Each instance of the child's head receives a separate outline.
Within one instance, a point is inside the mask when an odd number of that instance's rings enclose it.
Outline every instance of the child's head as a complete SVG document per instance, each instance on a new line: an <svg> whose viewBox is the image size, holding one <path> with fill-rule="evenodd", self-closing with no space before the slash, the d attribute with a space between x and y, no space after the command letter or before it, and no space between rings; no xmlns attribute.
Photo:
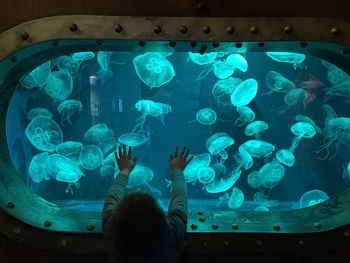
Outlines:
<svg viewBox="0 0 350 263"><path fill-rule="evenodd" d="M167 223L165 215L155 199L150 195L144 192L136 191L125 196L120 202L114 213L112 220L112 229L114 238L115 248L124 260L135 261L154 257L160 250L164 244L166 232L166 225Z"/></svg>

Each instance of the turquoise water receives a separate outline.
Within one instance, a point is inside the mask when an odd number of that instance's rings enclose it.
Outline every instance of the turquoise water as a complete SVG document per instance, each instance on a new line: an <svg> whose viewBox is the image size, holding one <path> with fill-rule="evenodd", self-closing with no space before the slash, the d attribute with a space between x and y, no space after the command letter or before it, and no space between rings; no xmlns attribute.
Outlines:
<svg viewBox="0 0 350 263"><path fill-rule="evenodd" d="M253 210L257 209L282 210L297 209L317 204L335 196L349 186L350 115L348 109L350 94L350 77L338 67L315 57L283 52L228 53L220 52L201 55L192 53L164 53L105 52L101 51L68 54L44 63L22 78L9 104L6 126L8 146L13 163L18 173L29 188L47 200L60 206L80 211L100 211L108 189L118 172L113 155L117 146L123 144L133 147L139 163L129 178L128 190L141 189L154 195L165 210L170 196L169 171L169 156L177 146L188 146L195 157L185 170L190 210Z"/></svg>

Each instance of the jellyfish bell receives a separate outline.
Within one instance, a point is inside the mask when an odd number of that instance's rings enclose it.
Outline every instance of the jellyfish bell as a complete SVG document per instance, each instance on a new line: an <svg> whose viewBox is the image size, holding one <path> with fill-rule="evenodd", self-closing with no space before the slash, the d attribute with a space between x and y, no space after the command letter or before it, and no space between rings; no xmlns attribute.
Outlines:
<svg viewBox="0 0 350 263"><path fill-rule="evenodd" d="M349 75L342 70L338 68L334 69L328 70L327 74L327 78L329 82L333 85L336 85L345 81L349 79L350 78Z"/></svg>
<svg viewBox="0 0 350 263"><path fill-rule="evenodd" d="M106 138L102 138L100 142L98 144L103 154L104 155L108 154L110 151L116 149L116 144L117 144L116 140L112 137L104 137Z"/></svg>
<svg viewBox="0 0 350 263"><path fill-rule="evenodd" d="M80 152L81 152L83 148L83 144L79 142L73 141L67 141L60 144L56 147L56 151L58 154L63 156L71 160L77 164L79 164L79 160Z"/></svg>
<svg viewBox="0 0 350 263"><path fill-rule="evenodd" d="M209 167L200 167L198 170L198 181L203 184L208 184L214 181L215 177L215 170L213 168Z"/></svg>
<svg viewBox="0 0 350 263"><path fill-rule="evenodd" d="M122 135L118 137L118 142L124 145L126 145L132 147L137 147L142 145L148 141L148 138L143 135L144 134L132 133L125 133L127 134L122 134Z"/></svg>
<svg viewBox="0 0 350 263"><path fill-rule="evenodd" d="M295 158L293 153L289 150L285 149L280 149L276 154L276 159L281 163L287 166L291 167L293 166L295 162Z"/></svg>
<svg viewBox="0 0 350 263"><path fill-rule="evenodd" d="M229 79L224 79L216 81L214 85L212 90L212 94L217 102L218 103L224 106L228 106L232 105L230 101L230 96L233 92L234 90L242 81L241 79L232 77L227 78Z"/></svg>
<svg viewBox="0 0 350 263"><path fill-rule="evenodd" d="M84 140L97 144L101 141L102 138L110 137L114 137L114 135L113 131L108 128L106 124L102 123L99 123L89 128L84 134Z"/></svg>
<svg viewBox="0 0 350 263"><path fill-rule="evenodd" d="M228 133L222 132L218 132L209 137L206 142L206 147L209 152L211 155L215 155L219 154L224 160L228 158L227 154L225 150L227 148L234 144L234 139L231 137L226 134Z"/></svg>
<svg viewBox="0 0 350 263"><path fill-rule="evenodd" d="M299 89L293 89L287 92L284 97L284 106L280 107L273 111L277 111L280 115L281 114L285 112L298 104L304 103L307 98L307 91L301 88L297 88Z"/></svg>
<svg viewBox="0 0 350 263"><path fill-rule="evenodd" d="M248 185L252 187L253 188L259 188L263 183L264 178L264 174L263 174L259 171L253 171L248 174L247 179Z"/></svg>
<svg viewBox="0 0 350 263"><path fill-rule="evenodd" d="M146 166L139 164L137 164L129 176L127 186L129 188L134 188L143 185L147 187L150 191L159 195L161 195L161 192L150 184L149 182L153 179L154 175L152 169Z"/></svg>
<svg viewBox="0 0 350 263"><path fill-rule="evenodd" d="M267 86L270 90L266 95L270 94L274 92L287 92L295 88L295 87L294 83L290 81L279 73L275 71L271 71L267 74L266 79Z"/></svg>
<svg viewBox="0 0 350 263"><path fill-rule="evenodd" d="M49 77L51 73L51 65L50 61L48 61L44 63L37 67L31 72L21 81L21 85L26 88L30 90L36 87L41 88L46 84Z"/></svg>
<svg viewBox="0 0 350 263"><path fill-rule="evenodd" d="M245 128L245 135L251 137L255 137L253 138L259 139L260 138L260 134L268 129L268 125L266 122L262 121L255 121L251 123Z"/></svg>
<svg viewBox="0 0 350 263"><path fill-rule="evenodd" d="M267 197L261 192L259 191L254 194L254 201L260 205L262 206L269 207L275 207L279 205L279 201L277 200L268 200Z"/></svg>
<svg viewBox="0 0 350 263"><path fill-rule="evenodd" d="M48 79L44 90L46 94L56 101L64 101L71 93L73 89L73 80L71 75L62 73L63 72L57 71L53 71Z"/></svg>
<svg viewBox="0 0 350 263"><path fill-rule="evenodd" d="M233 209L237 209L241 207L244 201L244 195L242 191L238 188L237 187L233 187L231 195L229 199L228 204L229 208Z"/></svg>
<svg viewBox="0 0 350 263"><path fill-rule="evenodd" d="M198 178L198 173L200 168L204 167L208 167L211 161L211 157L210 154L206 153L201 153L203 154L196 155L186 167L184 171L184 175L186 183L188 183L196 181Z"/></svg>
<svg viewBox="0 0 350 263"><path fill-rule="evenodd" d="M293 140L292 144L289 150L290 151L293 153L299 144L302 138L309 139L313 138L315 136L316 132L315 128L310 124L308 123L302 122L298 122L294 124L293 124L291 128L291 132L296 136Z"/></svg>
<svg viewBox="0 0 350 263"><path fill-rule="evenodd" d="M287 52L266 52L266 55L270 57L272 59L278 62L286 63L297 64L302 62L306 59L304 54Z"/></svg>
<svg viewBox="0 0 350 263"><path fill-rule="evenodd" d="M81 111L82 107L82 103L78 100L74 100L70 99L71 100L66 100L62 102L58 105L57 110L62 116L61 120L61 124L65 122L66 121L72 126L71 118L75 112Z"/></svg>
<svg viewBox="0 0 350 263"><path fill-rule="evenodd" d="M299 202L300 206L300 208L305 208L307 207L316 205L325 201L329 199L328 195L324 192L320 190L310 190L312 191L305 192L302 196Z"/></svg>
<svg viewBox="0 0 350 263"><path fill-rule="evenodd" d="M65 74L73 76L74 75L78 72L80 67L80 63L79 62L74 60L69 56L61 56L57 58L56 64L59 71Z"/></svg>
<svg viewBox="0 0 350 263"><path fill-rule="evenodd" d="M44 108L34 108L29 111L28 111L26 115L27 119L31 120L37 117L41 116L45 117L52 118L52 114L48 109Z"/></svg>
<svg viewBox="0 0 350 263"><path fill-rule="evenodd" d="M253 160L251 156L246 150L244 147L240 146L239 148L239 152L238 153L234 155L234 158L238 164L240 170L242 168L245 170L250 169L253 165Z"/></svg>
<svg viewBox="0 0 350 263"><path fill-rule="evenodd" d="M26 136L35 148L41 151L46 151L51 152L55 151L57 145L61 144L63 140L63 135L60 127L55 121L48 117L40 116L33 119L28 125L25 131Z"/></svg>
<svg viewBox="0 0 350 263"><path fill-rule="evenodd" d="M251 156L255 158L267 157L270 156L275 149L275 146L270 143L264 141L258 140L249 140L245 142L239 147L243 147L250 155Z"/></svg>
<svg viewBox="0 0 350 263"><path fill-rule="evenodd" d="M217 52L211 52L202 54L189 52L188 54L189 58L189 60L196 64L201 65L211 64L215 60L217 56Z"/></svg>
<svg viewBox="0 0 350 263"><path fill-rule="evenodd" d="M103 154L101 150L98 146L94 145L87 145L81 150L79 158L81 166L85 169L88 170L93 170L100 166L102 164L103 158Z"/></svg>
<svg viewBox="0 0 350 263"><path fill-rule="evenodd" d="M115 173L115 167L114 167L111 165L103 165L100 170L100 173L101 177L113 177L113 176Z"/></svg>
<svg viewBox="0 0 350 263"><path fill-rule="evenodd" d="M285 174L285 168L276 160L274 160L266 164L258 171L263 174L263 183L264 187L269 188L271 188L277 185L284 176Z"/></svg>
<svg viewBox="0 0 350 263"><path fill-rule="evenodd" d="M94 53L89 51L90 52L81 52L73 53L71 56L73 60L81 62L82 61L83 61L95 58L95 54Z"/></svg>
<svg viewBox="0 0 350 263"><path fill-rule="evenodd" d="M254 211L270 211L269 208L268 208L264 206L257 206Z"/></svg>
<svg viewBox="0 0 350 263"><path fill-rule="evenodd" d="M238 54L230 54L226 59L226 63L230 64L233 67L237 69L238 69L243 72L247 72L248 68L248 64L246 60L242 55Z"/></svg>
<svg viewBox="0 0 350 263"><path fill-rule="evenodd" d="M214 123L215 123L216 119L217 119L217 115L215 111L210 108L204 108L200 110L196 113L196 118L197 122L198 122L204 125L210 125Z"/></svg>
<svg viewBox="0 0 350 263"><path fill-rule="evenodd" d="M248 122L250 122L254 121L255 117L255 115L254 111L249 108L250 107L244 106L239 106L241 107L237 107L237 111L239 115L239 119L238 117L234 125L236 126L236 125L240 127L244 125Z"/></svg>
<svg viewBox="0 0 350 263"><path fill-rule="evenodd" d="M216 176L216 178L220 178L226 175L227 169L225 165L221 162L217 162L215 163L210 167L214 169Z"/></svg>
<svg viewBox="0 0 350 263"><path fill-rule="evenodd" d="M109 69L109 65L112 54L112 52L104 51L99 51L97 54L97 61L102 71L108 71Z"/></svg>
<svg viewBox="0 0 350 263"><path fill-rule="evenodd" d="M28 169L28 173L31 178L34 182L39 183L44 180L48 180L53 177L52 176L47 168L47 164L46 162L49 155L49 153L47 152L43 152L34 156L32 159Z"/></svg>
<svg viewBox="0 0 350 263"><path fill-rule="evenodd" d="M229 77L234 73L235 69L232 65L224 61L215 61L213 64L213 71L215 76L220 79L225 79Z"/></svg>
<svg viewBox="0 0 350 263"><path fill-rule="evenodd" d="M322 134L322 131L320 127L318 127L312 119L304 115L298 114L297 116L296 114L295 120L300 121L298 122L303 122L311 124L313 126L317 133Z"/></svg>
<svg viewBox="0 0 350 263"><path fill-rule="evenodd" d="M329 100L330 98L334 96L339 96L348 99L350 98L350 78L348 78L343 81L334 85L326 90L325 101Z"/></svg>
<svg viewBox="0 0 350 263"><path fill-rule="evenodd" d="M251 102L253 100L257 93L258 88L258 84L256 80L254 79L247 79L241 83L236 87L231 95L231 102L235 107L245 106Z"/></svg>
<svg viewBox="0 0 350 263"><path fill-rule="evenodd" d="M218 198L219 200L216 205L217 207L220 206L223 201L230 199L230 194L227 192L226 192Z"/></svg>
<svg viewBox="0 0 350 263"><path fill-rule="evenodd" d="M206 185L206 191L209 193L217 193L224 192L230 189L236 182L239 178L241 174L241 170L237 169L232 172L232 173L229 177L225 179L221 178L219 180L215 180L211 183Z"/></svg>

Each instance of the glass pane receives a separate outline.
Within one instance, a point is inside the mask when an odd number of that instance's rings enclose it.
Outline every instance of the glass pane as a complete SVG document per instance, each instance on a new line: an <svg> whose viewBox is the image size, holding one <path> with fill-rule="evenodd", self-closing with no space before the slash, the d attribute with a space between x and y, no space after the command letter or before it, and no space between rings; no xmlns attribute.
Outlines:
<svg viewBox="0 0 350 263"><path fill-rule="evenodd" d="M154 194L166 211L169 201L169 156L177 146L187 145L196 157L185 171L187 183L190 210L289 210L314 205L337 195L349 185L349 174L350 118L348 108L350 96L350 77L336 66L315 57L283 52L247 52L243 53L221 52L207 54L151 52L144 53L99 51L70 54L56 58L41 65L23 79L13 95L8 108L6 129L8 146L14 166L28 187L47 200L62 207L84 211L100 211L108 189L118 172L113 154L118 145L127 144L134 147L134 152L138 159L138 167L130 177L129 190L139 188Z"/></svg>

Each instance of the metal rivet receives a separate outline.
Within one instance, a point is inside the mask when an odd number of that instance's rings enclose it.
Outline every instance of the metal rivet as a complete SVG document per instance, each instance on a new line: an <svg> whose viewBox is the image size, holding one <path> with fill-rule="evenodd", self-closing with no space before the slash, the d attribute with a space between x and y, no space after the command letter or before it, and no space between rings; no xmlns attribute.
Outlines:
<svg viewBox="0 0 350 263"><path fill-rule="evenodd" d="M205 218L204 217L200 217L199 220L201 222L205 222Z"/></svg>
<svg viewBox="0 0 350 263"><path fill-rule="evenodd" d="M344 49L342 49L342 54L344 55L348 55L350 52L350 50L346 48Z"/></svg>
<svg viewBox="0 0 350 263"><path fill-rule="evenodd" d="M237 224L232 224L232 229L236 230L240 228L239 227Z"/></svg>
<svg viewBox="0 0 350 263"><path fill-rule="evenodd" d="M202 45L201 48L202 50L206 50L207 48L207 46L206 45Z"/></svg>
<svg viewBox="0 0 350 263"><path fill-rule="evenodd" d="M217 42L214 42L213 44L212 42L212 46L215 48L219 47L220 45L221 44Z"/></svg>
<svg viewBox="0 0 350 263"><path fill-rule="evenodd" d="M7 205L7 207L11 209L15 208L15 204L11 202L8 202ZM13 61L14 62L18 60L17 59L16 57L12 57L11 59L12 62ZM14 58L16 58L16 60L14 61L12 59Z"/></svg>
<svg viewBox="0 0 350 263"><path fill-rule="evenodd" d="M160 26L155 26L153 29L154 33L156 34L160 34L162 30Z"/></svg>
<svg viewBox="0 0 350 263"><path fill-rule="evenodd" d="M350 232L346 231L343 233L345 237L350 237Z"/></svg>
<svg viewBox="0 0 350 263"><path fill-rule="evenodd" d="M203 55L205 52L202 48L200 51L199 49L199 54Z"/></svg>
<svg viewBox="0 0 350 263"><path fill-rule="evenodd" d="M258 32L258 27L257 26L253 26L250 28L250 32L253 34L257 34Z"/></svg>
<svg viewBox="0 0 350 263"><path fill-rule="evenodd" d="M301 42L300 45L302 47L307 47L308 43L306 42Z"/></svg>
<svg viewBox="0 0 350 263"><path fill-rule="evenodd" d="M179 30L179 33L183 35L184 35L188 32L188 28L185 26L181 26Z"/></svg>
<svg viewBox="0 0 350 263"><path fill-rule="evenodd" d="M322 227L323 226L319 223L317 221L314 225L314 227L318 229Z"/></svg>
<svg viewBox="0 0 350 263"><path fill-rule="evenodd" d="M114 28L114 31L117 33L121 33L123 31L123 27L122 26L118 24L118 26L117 24Z"/></svg>
<svg viewBox="0 0 350 263"><path fill-rule="evenodd" d="M197 45L197 43L195 42L191 42L190 44L192 48L196 47ZM199 211L198 213L200 213Z"/></svg>
<svg viewBox="0 0 350 263"><path fill-rule="evenodd" d="M232 26L228 26L226 29L227 34L233 34L235 31L234 27Z"/></svg>
<svg viewBox="0 0 350 263"><path fill-rule="evenodd" d="M280 225L277 224L273 226L273 229L277 231L279 231L281 229Z"/></svg>
<svg viewBox="0 0 350 263"><path fill-rule="evenodd" d="M257 240L256 243L256 245L261 247L262 245L263 247L263 242L261 240Z"/></svg>
<svg viewBox="0 0 350 263"><path fill-rule="evenodd" d="M175 47L176 46L176 42L169 42L169 46L171 47Z"/></svg>
<svg viewBox="0 0 350 263"><path fill-rule="evenodd" d="M102 45L103 44L103 40L98 40L96 41L97 45Z"/></svg>
<svg viewBox="0 0 350 263"><path fill-rule="evenodd" d="M52 224L53 223L49 220L46 220L44 223L45 228L46 227L50 227Z"/></svg>
<svg viewBox="0 0 350 263"><path fill-rule="evenodd" d="M286 25L283 29L283 30L286 34L290 34L293 30L293 27L289 25Z"/></svg>
<svg viewBox="0 0 350 263"><path fill-rule="evenodd" d="M69 26L70 31L72 32L76 32L78 29L78 28L77 24L73 23Z"/></svg>
<svg viewBox="0 0 350 263"><path fill-rule="evenodd" d="M304 241L300 240L298 242L299 247L300 246L304 246L305 245Z"/></svg>
<svg viewBox="0 0 350 263"><path fill-rule="evenodd" d="M216 230L220 227L216 224L214 224L210 227L212 227L212 229Z"/></svg>
<svg viewBox="0 0 350 263"><path fill-rule="evenodd" d="M207 246L208 244L208 242L207 241L203 241L202 244L202 246Z"/></svg>
<svg viewBox="0 0 350 263"><path fill-rule="evenodd" d="M14 56L10 58L12 59L11 60L13 63L17 62L17 58L18 57ZM10 208L11 208L11 207L10 206Z"/></svg>
<svg viewBox="0 0 350 263"><path fill-rule="evenodd" d="M56 40L52 42L52 45L56 47L59 46L59 41Z"/></svg>
<svg viewBox="0 0 350 263"><path fill-rule="evenodd" d="M236 49L237 48L241 48L242 47L242 43L238 43L240 42L236 43L235 44Z"/></svg>
<svg viewBox="0 0 350 263"><path fill-rule="evenodd" d="M86 227L88 231L93 231L95 227L94 226L93 224L88 224L87 227Z"/></svg>
<svg viewBox="0 0 350 263"><path fill-rule="evenodd" d="M16 235L20 235L22 233L21 229L17 227L17 228L14 229L14 234Z"/></svg>
<svg viewBox="0 0 350 263"><path fill-rule="evenodd" d="M226 240L224 242L224 246L227 247L231 244Z"/></svg>
<svg viewBox="0 0 350 263"><path fill-rule="evenodd" d="M256 44L258 45L256 46L260 47L264 47L265 44L262 42L260 42Z"/></svg>
<svg viewBox="0 0 350 263"><path fill-rule="evenodd" d="M192 224L191 227L192 230L194 230L198 228L199 227L195 224Z"/></svg>
<svg viewBox="0 0 350 263"><path fill-rule="evenodd" d="M29 34L26 32L21 32L20 37L21 35L22 40L28 40L29 38Z"/></svg>
<svg viewBox="0 0 350 263"><path fill-rule="evenodd" d="M64 247L68 247L69 245L69 241L65 239L61 241L61 245Z"/></svg>
<svg viewBox="0 0 350 263"><path fill-rule="evenodd" d="M209 26L204 26L202 29L203 33L208 34L210 33L211 29Z"/></svg>
<svg viewBox="0 0 350 263"><path fill-rule="evenodd" d="M332 35L337 35L339 33L339 29L337 27L333 27L330 31Z"/></svg>
<svg viewBox="0 0 350 263"><path fill-rule="evenodd" d="M146 43L144 41L140 41L139 40L138 45L142 47L145 46Z"/></svg>

